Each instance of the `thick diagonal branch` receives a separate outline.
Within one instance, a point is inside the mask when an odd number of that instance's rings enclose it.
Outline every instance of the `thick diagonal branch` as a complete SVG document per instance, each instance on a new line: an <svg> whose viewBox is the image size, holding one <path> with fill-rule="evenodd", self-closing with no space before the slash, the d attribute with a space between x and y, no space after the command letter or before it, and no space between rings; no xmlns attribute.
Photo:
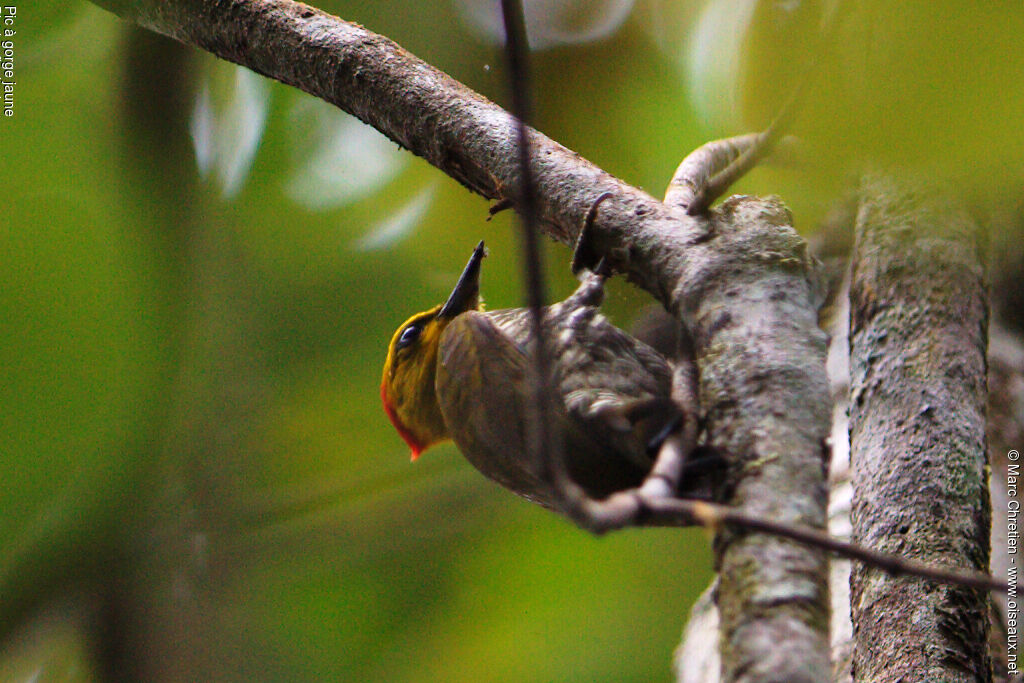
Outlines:
<svg viewBox="0 0 1024 683"><path fill-rule="evenodd" d="M513 118L505 110L408 52L389 39L304 4L284 0L96 0L99 5L141 25L295 87L335 105L358 118L487 199L516 201L521 195L519 162ZM700 233L701 222L606 173L573 152L531 129L530 133L540 226L551 238L572 245L591 205L605 191L614 197L602 205L601 218L594 230L595 247L604 251L618 247L625 258L613 265L664 302L671 287L660 284L653 262L663 258L662 236L680 239Z"/></svg>

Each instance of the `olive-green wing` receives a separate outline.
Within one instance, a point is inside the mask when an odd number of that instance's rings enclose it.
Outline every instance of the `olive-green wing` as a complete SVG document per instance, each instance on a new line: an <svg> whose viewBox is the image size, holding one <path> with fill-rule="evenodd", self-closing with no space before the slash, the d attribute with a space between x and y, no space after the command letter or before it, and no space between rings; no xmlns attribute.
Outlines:
<svg viewBox="0 0 1024 683"><path fill-rule="evenodd" d="M490 313L472 312L458 316L443 333L439 352L436 385L441 410L450 433L463 454L485 475L519 494L545 505L551 505L550 488L540 475L525 448L526 400L526 355L520 346L496 324ZM552 408L552 423L563 436L566 463L570 476L592 496L603 497L614 491L638 485L647 470L632 453L622 449L623 438L602 421L580 420L567 411L560 387L555 393L558 400Z"/></svg>
<svg viewBox="0 0 1024 683"><path fill-rule="evenodd" d="M525 355L482 312L466 312L450 322L441 337L436 376L436 387L439 405L449 432L461 452L484 475L518 494L548 507L552 505L551 489L539 475L525 451L524 426L527 418L523 391L526 366Z"/></svg>

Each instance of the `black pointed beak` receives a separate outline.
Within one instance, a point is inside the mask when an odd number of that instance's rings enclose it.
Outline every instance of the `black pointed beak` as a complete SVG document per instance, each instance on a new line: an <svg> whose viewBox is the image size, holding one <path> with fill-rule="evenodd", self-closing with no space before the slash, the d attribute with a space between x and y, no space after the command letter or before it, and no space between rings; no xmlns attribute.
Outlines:
<svg viewBox="0 0 1024 683"><path fill-rule="evenodd" d="M468 310L477 308L479 301L479 291L480 263L487 253L482 239L474 250L454 289L446 302L438 313L436 318L452 318Z"/></svg>

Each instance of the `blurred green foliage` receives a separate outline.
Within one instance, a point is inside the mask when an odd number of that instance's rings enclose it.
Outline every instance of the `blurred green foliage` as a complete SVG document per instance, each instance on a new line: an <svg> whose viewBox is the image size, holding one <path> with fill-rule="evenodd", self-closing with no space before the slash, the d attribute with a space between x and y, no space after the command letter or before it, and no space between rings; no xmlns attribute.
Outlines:
<svg viewBox="0 0 1024 683"><path fill-rule="evenodd" d="M359 131L324 104L167 41L154 39L85 3L19 6L17 117L3 123L3 258L7 275L2 297L4 441L0 470L0 623L4 635L0 679L87 680L109 676L165 680L442 680L665 679L688 606L711 573L700 532L634 532L598 540L511 496L478 476L451 447L438 448L414 466L379 408L378 385L385 344L397 322L443 298L476 239L486 237L492 251L484 277L492 307L518 303L518 259L509 215L485 222L487 204L390 143ZM540 105L548 128L626 175L661 183L679 155L699 138L692 131L654 167L630 153L618 130L653 150L663 145L631 125L634 115L650 119L679 89L656 77L658 60L635 29L603 47L571 48L538 59L538 89L558 91ZM424 8L332 8L390 36L497 99L504 98L499 52L460 28L450 11ZM654 101L645 108L621 96L617 82L641 72ZM571 291L564 248L551 248L555 296ZM615 45L636 55L611 81L603 64ZM581 88L565 89L557 76L567 58L579 63ZM607 95L601 116L583 105L598 90ZM620 286L620 311L642 299Z"/></svg>
<svg viewBox="0 0 1024 683"><path fill-rule="evenodd" d="M509 215L485 222L487 205L429 166L309 97L141 31L84 2L18 4L16 117L2 120L0 258L6 274L0 300L1 413L0 500L0 680L290 680L664 680L689 606L712 573L701 532L632 531L597 540L486 482L448 445L413 464L378 406L379 376L386 340L406 315L441 301L478 238L489 241L483 288L491 308L519 304L518 253ZM829 207L844 175L863 160L919 164L982 189L1011 183L1014 174L988 172L1020 157L1020 49L1006 46L1022 21L1019 9L989 5L983 14L951 3L927 3L906 16L881 3L851 3L821 59L812 48L821 12L812 3L630 2L587 3L587 11L535 24L549 29L534 57L538 128L624 179L658 196L682 156L708 138L767 123L808 62L816 79L798 127L825 163L756 171L739 190L783 194L806 229ZM498 102L506 101L501 55L471 3L335 2L320 6L383 34ZM607 307L624 324L647 297L615 281ZM550 245L552 298L572 291L565 248Z"/></svg>

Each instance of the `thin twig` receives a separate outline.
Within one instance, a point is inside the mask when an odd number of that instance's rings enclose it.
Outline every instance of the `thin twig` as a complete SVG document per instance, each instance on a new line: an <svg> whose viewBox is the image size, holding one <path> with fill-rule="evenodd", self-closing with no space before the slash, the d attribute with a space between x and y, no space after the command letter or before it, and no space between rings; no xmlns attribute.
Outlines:
<svg viewBox="0 0 1024 683"><path fill-rule="evenodd" d="M685 209L689 215L697 215L702 213L734 184L772 152L782 139L792 120L796 99L800 93L799 89L791 98L776 119L762 132L715 140L705 144L687 155L677 168L666 192L664 202Z"/></svg>
<svg viewBox="0 0 1024 683"><path fill-rule="evenodd" d="M727 191L730 187L770 154L787 128L792 117L792 104L795 100L795 94L781 114L763 132L750 136L744 136L738 139L747 142L747 138L753 138L749 143L729 150L734 156L731 162L700 186L686 209L688 214L693 215L703 214L713 202ZM716 142L728 144L730 139Z"/></svg>
<svg viewBox="0 0 1024 683"><path fill-rule="evenodd" d="M658 495L649 495L648 491L660 489L665 472L670 474L682 472L674 466L683 462L685 454L681 437L676 433L665 440L657 461L668 465L655 468L641 487L617 493L602 501L591 500L574 486L568 492L568 499L571 504L570 515L580 525L596 533L601 533L630 526L674 527L700 525L713 530L726 526L788 539L881 569L892 574L914 576L941 583L1004 592L1008 591L1007 583L982 572L941 567L871 549L836 538L821 530L805 526L789 524L752 515L736 508L703 501L689 500Z"/></svg>
<svg viewBox="0 0 1024 683"><path fill-rule="evenodd" d="M720 172L756 142L761 134L753 133L709 142L694 150L684 158L675 171L669 183L664 199L664 203L689 211L700 196L706 196L705 188L712 176Z"/></svg>
<svg viewBox="0 0 1024 683"><path fill-rule="evenodd" d="M818 72L820 63L833 41L838 27L837 12L832 12L825 17L823 26L807 52L813 57L806 65L794 89L767 128L762 132L713 141L702 146L689 155L676 170L664 202L685 209L690 216L703 213L734 184L769 155L786 135L798 111L801 99Z"/></svg>
<svg viewBox="0 0 1024 683"><path fill-rule="evenodd" d="M545 303L545 293L542 257L538 242L538 196L532 168L528 123L531 107L529 91L528 47L523 9L520 0L501 0L506 37L505 51L508 62L512 105L517 143L520 180L517 208L521 219L522 251L526 293L533 344L531 370L527 375L531 409L526 427L527 431L526 443L539 472L551 474L548 470L562 462L561 444L555 439L550 418L550 383L552 364L543 329L543 307Z"/></svg>
<svg viewBox="0 0 1024 683"><path fill-rule="evenodd" d="M915 576L940 583L964 586L978 589L1008 592L1008 583L985 573L963 569L937 567L923 562L874 550L838 539L823 531L804 526L792 525L748 515L741 510L707 502L678 499L643 499L645 516L639 523L645 526L689 526L695 523L711 528L729 526L785 538L881 569L892 574Z"/></svg>

